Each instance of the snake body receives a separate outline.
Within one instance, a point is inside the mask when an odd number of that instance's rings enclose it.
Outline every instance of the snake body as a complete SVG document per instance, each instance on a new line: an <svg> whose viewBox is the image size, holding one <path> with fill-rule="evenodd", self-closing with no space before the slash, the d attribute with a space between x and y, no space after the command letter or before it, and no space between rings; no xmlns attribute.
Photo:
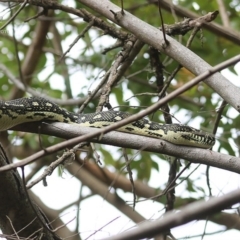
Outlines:
<svg viewBox="0 0 240 240"><path fill-rule="evenodd" d="M61 122L71 124L77 124L80 126L100 128L107 126L126 118L131 115L127 113L118 111L108 111L86 114L76 114L68 111L60 107L56 104L43 98L37 97L31 97L29 98L22 98L9 101L0 101L0 131L6 130L12 127L26 122L43 121ZM214 135L210 134L188 126L179 124L164 124L153 122L143 118L118 129L117 131L125 132L162 139L178 145L193 146L203 148L209 148L213 146L215 142L215 138Z"/></svg>

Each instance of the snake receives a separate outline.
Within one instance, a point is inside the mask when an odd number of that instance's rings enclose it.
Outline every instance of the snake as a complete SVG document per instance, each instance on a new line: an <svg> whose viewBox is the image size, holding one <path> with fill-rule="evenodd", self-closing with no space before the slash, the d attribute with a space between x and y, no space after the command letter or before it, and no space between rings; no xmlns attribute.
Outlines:
<svg viewBox="0 0 240 240"><path fill-rule="evenodd" d="M30 122L48 121L53 122L60 122L70 124L76 124L80 126L87 127L102 128L124 119L130 116L130 114L126 112L112 110L93 113L81 114L70 112L45 98L33 96L31 97L22 98L6 101L0 100L0 131L4 131L10 129L15 126L23 123ZM146 117L141 119L133 122L117 129L117 131L146 136L161 139L174 144L179 145L203 148L208 149L212 147L215 143L215 138L213 134L202 131L186 125L178 124L166 124L149 121Z"/></svg>

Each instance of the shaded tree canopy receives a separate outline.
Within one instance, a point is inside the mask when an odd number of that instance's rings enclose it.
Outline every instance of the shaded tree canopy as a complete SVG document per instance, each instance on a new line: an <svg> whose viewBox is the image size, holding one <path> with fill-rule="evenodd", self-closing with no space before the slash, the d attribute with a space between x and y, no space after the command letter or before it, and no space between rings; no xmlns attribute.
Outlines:
<svg viewBox="0 0 240 240"><path fill-rule="evenodd" d="M147 115L151 120L168 124L181 123L215 134L216 142L212 149L205 149L176 145L157 139L114 131L118 126L112 126L106 130L83 128L70 124L44 122L26 123L0 133L1 148L0 153L0 219L1 237L8 239L66 239L116 239L118 233L121 239L137 239L146 237L160 239L203 238L208 239L221 236L228 237L239 237L240 222L238 214L238 186L240 169L239 146L239 122L240 100L239 77L239 49L240 41L239 1L183 1L151 0L129 1L85 0L71 1L31 0L0 0L0 48L1 52L0 69L0 96L3 101L30 96L42 97L76 113L87 113L110 110L121 110L132 114L132 121ZM143 222L142 228L130 229Z"/></svg>

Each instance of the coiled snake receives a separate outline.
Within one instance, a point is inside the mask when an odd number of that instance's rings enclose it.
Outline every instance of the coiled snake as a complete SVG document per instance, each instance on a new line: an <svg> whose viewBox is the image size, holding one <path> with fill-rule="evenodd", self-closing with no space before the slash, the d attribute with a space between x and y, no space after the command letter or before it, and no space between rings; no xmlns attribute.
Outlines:
<svg viewBox="0 0 240 240"><path fill-rule="evenodd" d="M32 97L28 98L22 98L9 101L0 101L0 131L6 130L16 125L27 122L41 121L46 120L44 121L62 122L72 124L77 124L81 126L100 128L104 127L128 117L128 113L117 111L108 111L86 114L77 114L70 112L43 98L37 97ZM150 121L144 118L120 128L117 131L125 132L157 138L159 138L178 145L193 146L203 148L211 148L215 142L215 137L211 134L201 131L185 125L175 124L163 124Z"/></svg>

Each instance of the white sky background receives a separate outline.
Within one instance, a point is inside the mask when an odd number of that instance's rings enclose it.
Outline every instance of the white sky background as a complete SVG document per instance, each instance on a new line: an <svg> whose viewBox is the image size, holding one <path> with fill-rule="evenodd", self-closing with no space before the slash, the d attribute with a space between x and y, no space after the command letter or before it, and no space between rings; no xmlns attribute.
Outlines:
<svg viewBox="0 0 240 240"><path fill-rule="evenodd" d="M80 227L82 239L86 238L94 231L103 226L117 217L120 217L108 225L101 231L94 235L89 239L98 239L116 234L130 228L135 225L119 211L110 205L102 198L95 196L82 202L80 208ZM61 178L56 170L48 179L47 177L48 187L44 187L41 183L31 189L44 201L46 205L54 209L59 209L78 199L80 190L80 185L79 181L65 171L62 174ZM226 193L239 187L240 179L238 174L211 167L210 171L211 185L213 189L213 195L218 196ZM92 81L93 85L88 89L82 87L90 84L89 81L83 73L78 70L71 77L71 84L74 96L78 95L82 89L85 95L96 87L96 83L100 80L99 72L90 73L98 77L98 81ZM158 203L150 201L137 203L136 210L146 218L153 220L159 218L163 213L163 206ZM183 226L176 228L172 231L173 235L177 238L199 234L203 234L204 226L204 222L199 221L195 221ZM159 166L160 172L153 170L149 185L153 187L159 187L159 182L165 182L168 178L169 165L167 162L159 161ZM240 239L240 232L233 230L210 236L205 235L204 240L211 240ZM205 176L206 166L202 165L198 168L199 175L193 174L191 177L195 184L202 187L206 185L206 180ZM64 91L64 81L61 76L55 74L50 78L51 87L60 89ZM49 53L48 58L47 68L39 74L39 80L44 81L53 67L54 62L52 57ZM108 46L115 41L106 37L97 39L92 43L96 46ZM63 219L67 223L76 216L76 206L65 211ZM233 74L226 69L222 73L237 86L240 86L239 76ZM188 192L185 192L184 184L176 187L176 196L189 197ZM72 57L78 57L78 54L84 46L79 42L69 54ZM77 32L73 32L71 36L63 44L64 52L77 36ZM180 111L175 117L180 120L183 124L189 120L185 111ZM16 35L19 40L26 30L28 24L22 24L16 33ZM219 226L209 222L207 226L206 232L213 232L219 230ZM130 193L126 194L119 190L118 193L125 201L131 201L133 197ZM194 119L188 124L196 127L200 125L200 118ZM127 89L123 93L126 100L134 94ZM104 146L107 150L115 154L117 148L109 146ZM111 104L117 106L116 98L112 94L110 97ZM228 112L232 117L238 113L232 107ZM198 165L192 164L190 169L182 176L186 176ZM132 97L129 104L137 106L138 102ZM68 224L69 228L73 230L75 227L75 220ZM89 190L85 187L82 194L89 195ZM63 23L58 23L58 28L60 32L63 27ZM236 69L240 76L240 63ZM66 1L64 4L70 5L71 1ZM198 197L195 192L191 197ZM158 160L155 155L153 160ZM201 235L200 237L193 239L201 239Z"/></svg>

